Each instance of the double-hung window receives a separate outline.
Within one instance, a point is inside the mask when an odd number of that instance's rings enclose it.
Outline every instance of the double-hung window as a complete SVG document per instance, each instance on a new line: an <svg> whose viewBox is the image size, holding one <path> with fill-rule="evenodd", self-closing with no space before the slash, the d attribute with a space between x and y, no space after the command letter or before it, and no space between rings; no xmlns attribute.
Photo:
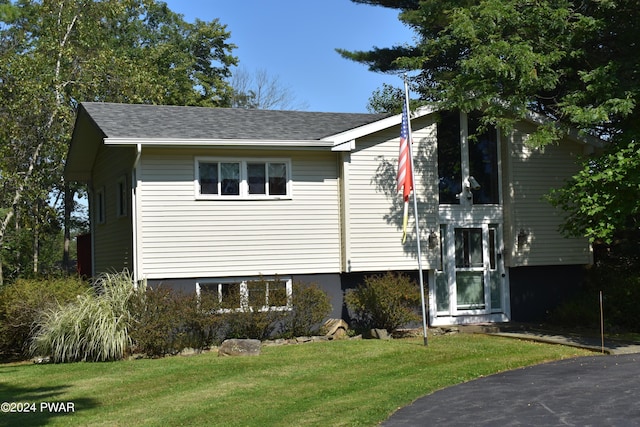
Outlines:
<svg viewBox="0 0 640 427"><path fill-rule="evenodd" d="M290 163L289 159L238 159L204 158L198 157L196 161L196 198L204 199L227 198L235 199L240 198L287 198L291 196Z"/></svg>

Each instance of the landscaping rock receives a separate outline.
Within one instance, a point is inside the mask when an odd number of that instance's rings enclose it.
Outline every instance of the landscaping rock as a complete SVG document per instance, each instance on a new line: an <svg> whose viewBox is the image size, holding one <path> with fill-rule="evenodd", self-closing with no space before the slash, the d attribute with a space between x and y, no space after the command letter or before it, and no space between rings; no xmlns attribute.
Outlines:
<svg viewBox="0 0 640 427"><path fill-rule="evenodd" d="M345 337L349 328L348 323L342 319L328 319L323 325L321 329L325 336L330 337L333 339L337 339Z"/></svg>
<svg viewBox="0 0 640 427"><path fill-rule="evenodd" d="M371 329L370 333L370 337L374 339L388 340L392 338L391 337L389 333L388 333L386 329L382 329L376 328L375 329Z"/></svg>
<svg viewBox="0 0 640 427"><path fill-rule="evenodd" d="M224 341L219 348L218 353L219 356L255 356L260 355L261 345L261 341L254 339L229 339Z"/></svg>
<svg viewBox="0 0 640 427"><path fill-rule="evenodd" d="M460 333L460 328L458 327L453 326L451 327L444 327L432 328L431 330L434 336L435 335L448 335Z"/></svg>
<svg viewBox="0 0 640 427"><path fill-rule="evenodd" d="M415 338L423 336L423 329L412 328L410 329L398 329L392 332L392 338L402 339L403 338Z"/></svg>
<svg viewBox="0 0 640 427"><path fill-rule="evenodd" d="M191 356L199 354L203 353L201 349L188 348L185 348L178 354L181 356Z"/></svg>

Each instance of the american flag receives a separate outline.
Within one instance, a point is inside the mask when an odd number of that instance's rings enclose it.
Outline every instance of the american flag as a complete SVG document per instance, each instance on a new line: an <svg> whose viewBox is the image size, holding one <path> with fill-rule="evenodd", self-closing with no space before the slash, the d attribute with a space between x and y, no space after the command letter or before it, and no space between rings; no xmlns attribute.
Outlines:
<svg viewBox="0 0 640 427"><path fill-rule="evenodd" d="M397 177L397 192L403 191L403 198L406 203L409 199L409 196L413 187L409 143L409 129L407 108L405 103L402 114L402 118L400 139L399 155Z"/></svg>

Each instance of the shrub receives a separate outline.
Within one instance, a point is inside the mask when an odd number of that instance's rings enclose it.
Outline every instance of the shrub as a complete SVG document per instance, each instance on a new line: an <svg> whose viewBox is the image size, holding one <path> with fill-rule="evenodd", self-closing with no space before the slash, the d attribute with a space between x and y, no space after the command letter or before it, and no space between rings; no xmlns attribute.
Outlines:
<svg viewBox="0 0 640 427"><path fill-rule="evenodd" d="M291 306L291 310L284 313L284 317L280 325L281 335L286 338L301 336L313 335L317 330L319 325L330 312L332 308L330 303L329 296L315 284L306 285L296 282L292 284Z"/></svg>
<svg viewBox="0 0 640 427"><path fill-rule="evenodd" d="M220 339L218 332L221 316L218 312L221 305L213 295L205 293L199 296L194 293L187 294L166 288L159 287L154 289L146 288L130 300L131 322L130 334L133 344L134 351L141 352L153 357L175 354L187 347L202 350Z"/></svg>
<svg viewBox="0 0 640 427"><path fill-rule="evenodd" d="M421 300L419 286L406 275L389 272L384 275L369 276L365 278L364 284L346 293L345 302L355 321L357 328L364 330L375 328L386 329L389 333L400 327L420 320L418 313Z"/></svg>
<svg viewBox="0 0 640 427"><path fill-rule="evenodd" d="M552 311L548 320L552 323L569 327L581 327L599 330L600 320L599 293L603 292L603 306L605 329L610 330L622 330L632 332L639 332L640 304L640 278L637 271L610 265L597 265L590 270L587 276L587 282L581 291Z"/></svg>
<svg viewBox="0 0 640 427"><path fill-rule="evenodd" d="M54 362L93 361L104 361L121 359L130 345L128 330L130 319L127 302L134 293L133 279L128 272L116 274L103 274L94 283L95 292L86 292L78 297L74 302L46 310L38 321L30 346L31 354L39 356L50 356Z"/></svg>
<svg viewBox="0 0 640 427"><path fill-rule="evenodd" d="M85 294L90 287L88 283L76 277L59 277L43 279L21 279L2 288L0 292L0 352L10 354L23 354L28 350L27 345L33 328L41 313L56 306L65 304L76 299L78 295Z"/></svg>
<svg viewBox="0 0 640 427"><path fill-rule="evenodd" d="M276 277L274 280L268 280L261 278L247 283L248 295L243 295L239 287L229 288L228 293L225 297L228 302L224 306L225 310L224 317L225 328L224 333L225 338L243 338L264 340L272 337L287 313L283 308L287 306L287 296L285 283Z"/></svg>

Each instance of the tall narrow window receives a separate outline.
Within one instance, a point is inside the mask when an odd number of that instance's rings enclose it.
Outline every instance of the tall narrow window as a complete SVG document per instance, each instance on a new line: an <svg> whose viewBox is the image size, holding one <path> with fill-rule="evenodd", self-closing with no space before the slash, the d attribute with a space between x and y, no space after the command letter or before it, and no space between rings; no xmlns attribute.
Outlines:
<svg viewBox="0 0 640 427"><path fill-rule="evenodd" d="M437 126L437 144L438 166L439 188L439 204L460 204L457 195L462 191L461 162L460 118L458 112L445 112L440 112L440 120Z"/></svg>
<svg viewBox="0 0 640 427"><path fill-rule="evenodd" d="M497 134L496 130L493 126L489 126L485 129L481 129L480 122L480 115L476 113L468 115L469 149L469 165L470 175L473 176L480 185L480 189L472 190L474 204L499 204L498 176L498 163Z"/></svg>
<svg viewBox="0 0 640 427"><path fill-rule="evenodd" d="M116 208L118 217L123 217L127 216L128 198L127 184L126 176L124 175L117 181L117 195L118 195Z"/></svg>
<svg viewBox="0 0 640 427"><path fill-rule="evenodd" d="M100 188L102 189L97 190L95 194L95 216L97 224L104 224L106 221L106 212L105 195L104 188Z"/></svg>

